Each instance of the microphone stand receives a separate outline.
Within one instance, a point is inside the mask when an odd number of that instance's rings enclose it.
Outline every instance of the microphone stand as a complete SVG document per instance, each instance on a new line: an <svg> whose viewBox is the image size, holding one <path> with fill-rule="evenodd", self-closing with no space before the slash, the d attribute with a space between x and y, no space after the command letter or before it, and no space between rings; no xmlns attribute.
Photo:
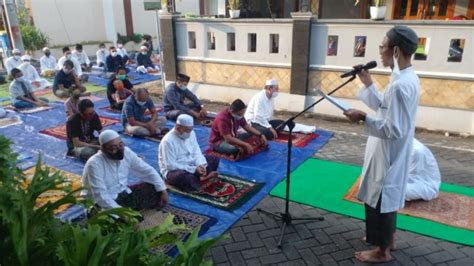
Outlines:
<svg viewBox="0 0 474 266"><path fill-rule="evenodd" d="M282 244L283 237L285 233L286 227L291 224L293 220L314 221L322 221L325 219L322 217L316 217L298 218L292 217L289 209L290 193L291 166L292 136L293 131L295 124L294 120L298 117L306 112L324 99L323 97L306 108L302 111L291 117L289 119L277 126L276 130L283 130L286 124L289 129L288 141L287 160L286 186L285 209L284 213L279 212L277 213L267 211L257 207L257 211L273 217L278 219L282 221L281 231L278 243L278 247L281 248ZM328 95L332 94L349 83L354 80L356 76L354 74L351 78L327 94Z"/></svg>

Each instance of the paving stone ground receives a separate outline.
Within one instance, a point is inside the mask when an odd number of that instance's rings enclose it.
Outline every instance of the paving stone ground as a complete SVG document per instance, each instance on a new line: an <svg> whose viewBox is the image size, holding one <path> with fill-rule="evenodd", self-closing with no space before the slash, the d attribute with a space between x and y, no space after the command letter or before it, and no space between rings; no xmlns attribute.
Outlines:
<svg viewBox="0 0 474 266"><path fill-rule="evenodd" d="M284 210L284 200L267 196L228 231L230 238L221 241L214 246L207 255L217 265L362 265L353 258L353 252L369 248L361 239L365 233L365 226L363 221L332 213L320 209L290 202L292 216L305 217L321 216L326 219L322 222L302 222L296 221L287 230L282 249L276 248L280 230L278 221L256 211L257 208L278 212ZM396 234L397 249L392 253L395 260L384 265L474 265L474 247L460 245L404 231L398 230ZM444 182L474 187L474 137L447 137L442 133L433 133L418 129L416 136L430 148L438 161ZM312 116L299 119L299 122L334 131L335 135L326 146L314 154L315 158L358 165L362 165L366 139L362 126L323 117ZM210 110L217 111L225 107L217 103L206 104ZM288 113L278 113L281 118L287 117Z"/></svg>

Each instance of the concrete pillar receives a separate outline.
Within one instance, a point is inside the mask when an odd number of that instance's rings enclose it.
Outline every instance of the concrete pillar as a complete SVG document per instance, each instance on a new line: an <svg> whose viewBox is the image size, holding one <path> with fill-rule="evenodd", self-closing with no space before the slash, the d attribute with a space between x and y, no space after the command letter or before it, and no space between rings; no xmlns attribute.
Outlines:
<svg viewBox="0 0 474 266"><path fill-rule="evenodd" d="M303 13L295 12L291 14L293 21L293 26L292 49L291 72L290 93L292 94L305 95L307 90L308 80L309 63L310 47L311 29L312 13L308 12Z"/></svg>
<svg viewBox="0 0 474 266"><path fill-rule="evenodd" d="M13 48L20 49L18 50L24 51L24 46L21 34L17 17L17 12L15 2L12 0L4 0L3 2L7 19L8 24L10 32L10 36L12 43Z"/></svg>
<svg viewBox="0 0 474 266"><path fill-rule="evenodd" d="M114 1L112 0L104 0L102 1L103 13L105 30L107 41L113 42L114 46L117 39L117 31L115 26L114 11L113 7Z"/></svg>
<svg viewBox="0 0 474 266"><path fill-rule="evenodd" d="M177 64L176 45L173 15L168 13L160 13L160 23L162 48L162 52L163 57L162 59L165 76L164 78L169 81L175 81L177 72Z"/></svg>

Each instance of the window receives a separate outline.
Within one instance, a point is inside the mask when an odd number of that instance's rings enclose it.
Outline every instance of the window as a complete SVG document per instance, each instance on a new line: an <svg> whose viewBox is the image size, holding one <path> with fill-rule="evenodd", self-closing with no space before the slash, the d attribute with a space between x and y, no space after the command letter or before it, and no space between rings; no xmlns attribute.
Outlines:
<svg viewBox="0 0 474 266"><path fill-rule="evenodd" d="M235 51L235 33L227 33L227 51Z"/></svg>
<svg viewBox="0 0 474 266"><path fill-rule="evenodd" d="M329 35L331 36L328 36L327 50L327 56L337 56L338 38L338 36L333 35Z"/></svg>
<svg viewBox="0 0 474 266"><path fill-rule="evenodd" d="M195 49L196 47L196 37L195 32L191 31L189 31L188 34L188 45L189 49Z"/></svg>
<svg viewBox="0 0 474 266"><path fill-rule="evenodd" d="M269 48L270 53L279 53L279 34L270 34L270 50Z"/></svg>
<svg viewBox="0 0 474 266"><path fill-rule="evenodd" d="M450 42L449 50L448 53L448 57L447 61L450 62L461 62L462 60L463 52L465 44L465 39L452 39Z"/></svg>
<svg viewBox="0 0 474 266"><path fill-rule="evenodd" d="M208 50L214 50L216 49L216 45L215 34L214 32L208 32L207 34L208 46Z"/></svg>
<svg viewBox="0 0 474 266"><path fill-rule="evenodd" d="M422 37L418 39L418 46L416 52L415 50L414 60L418 60L422 61L427 60L427 59L429 48L430 41L429 38L423 37Z"/></svg>
<svg viewBox="0 0 474 266"><path fill-rule="evenodd" d="M248 36L248 52L256 52L257 50L257 34L255 33L249 33Z"/></svg>
<svg viewBox="0 0 474 266"><path fill-rule="evenodd" d="M366 41L366 36L357 36L355 37L354 52L354 57L365 57Z"/></svg>

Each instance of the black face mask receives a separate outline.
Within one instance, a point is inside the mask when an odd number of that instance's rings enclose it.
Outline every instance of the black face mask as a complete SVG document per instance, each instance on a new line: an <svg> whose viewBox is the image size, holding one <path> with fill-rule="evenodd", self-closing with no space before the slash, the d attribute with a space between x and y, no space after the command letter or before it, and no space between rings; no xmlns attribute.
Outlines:
<svg viewBox="0 0 474 266"><path fill-rule="evenodd" d="M108 157L113 160L123 160L124 156L124 151L122 148L120 151L119 149L116 153L110 154L112 153L106 153L107 157Z"/></svg>
<svg viewBox="0 0 474 266"><path fill-rule="evenodd" d="M49 57L50 56L50 52L45 53L46 56Z"/></svg>

